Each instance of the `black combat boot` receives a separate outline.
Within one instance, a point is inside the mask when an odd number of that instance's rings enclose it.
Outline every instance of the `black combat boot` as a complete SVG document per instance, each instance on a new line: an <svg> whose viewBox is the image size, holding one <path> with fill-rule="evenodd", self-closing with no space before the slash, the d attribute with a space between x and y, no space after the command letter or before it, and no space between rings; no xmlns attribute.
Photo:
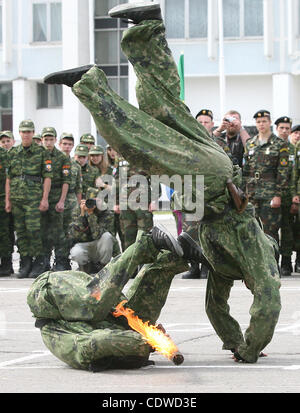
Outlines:
<svg viewBox="0 0 300 413"><path fill-rule="evenodd" d="M49 84L63 84L72 88L74 84L80 80L83 75L84 74L94 66L95 65L86 65L84 66L78 67L70 69L52 73L48 75L44 78L44 83Z"/></svg>
<svg viewBox="0 0 300 413"><path fill-rule="evenodd" d="M190 270L182 275L181 279L200 279L200 274L199 263L197 262L191 262L190 265Z"/></svg>
<svg viewBox="0 0 300 413"><path fill-rule="evenodd" d="M296 259L294 268L294 272L299 273L300 273L300 251L297 251L296 255Z"/></svg>
<svg viewBox="0 0 300 413"><path fill-rule="evenodd" d="M173 252L180 257L184 256L183 255L183 250L179 243L165 227L160 224L156 224L150 232L153 242L155 246L158 250L168 250L172 252Z"/></svg>
<svg viewBox="0 0 300 413"><path fill-rule="evenodd" d="M1 260L0 272L0 276L9 276L14 273L12 264L12 260L11 257L2 257Z"/></svg>
<svg viewBox="0 0 300 413"><path fill-rule="evenodd" d="M281 277L284 276L291 276L292 270L293 272L291 261L291 257L289 256L282 256L281 262L281 266L280 273Z"/></svg>
<svg viewBox="0 0 300 413"><path fill-rule="evenodd" d="M47 261L45 257L46 256L37 256L34 261L31 272L30 271L29 278L36 278L41 274L47 271Z"/></svg>
<svg viewBox="0 0 300 413"><path fill-rule="evenodd" d="M20 279L23 278L28 278L29 273L31 272L32 266L32 257L25 256L27 257L21 257L20 260L20 266L19 271L16 275L16 277Z"/></svg>
<svg viewBox="0 0 300 413"><path fill-rule="evenodd" d="M59 257L56 257L54 266L53 267L53 271L64 271L71 270L70 260L68 258L64 257L57 256Z"/></svg>
<svg viewBox="0 0 300 413"><path fill-rule="evenodd" d="M108 13L110 17L115 18L121 18L132 23L137 24L144 20L162 20L161 10L160 8L160 4L157 2L143 1L145 2L128 3L122 4L111 9Z"/></svg>
<svg viewBox="0 0 300 413"><path fill-rule="evenodd" d="M184 232L182 232L178 237L178 241L182 248L184 253L183 258L187 259L190 262L194 261L203 264L211 270L211 266L207 260L204 256L202 252L202 250L198 243L196 243L190 235Z"/></svg>

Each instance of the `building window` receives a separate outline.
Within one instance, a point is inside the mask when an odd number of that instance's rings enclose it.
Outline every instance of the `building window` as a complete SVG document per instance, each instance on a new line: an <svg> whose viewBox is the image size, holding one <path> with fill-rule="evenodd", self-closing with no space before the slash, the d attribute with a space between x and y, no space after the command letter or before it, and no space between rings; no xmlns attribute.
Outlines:
<svg viewBox="0 0 300 413"><path fill-rule="evenodd" d="M2 30L3 32L2 18L3 8L2 10L2 5L0 2L0 43L1 45L3 41L3 37Z"/></svg>
<svg viewBox="0 0 300 413"><path fill-rule="evenodd" d="M240 38L240 37L263 36L263 0L223 0L223 10L224 36L227 37Z"/></svg>
<svg viewBox="0 0 300 413"><path fill-rule="evenodd" d="M0 83L0 130L12 130L12 84L10 83Z"/></svg>
<svg viewBox="0 0 300 413"><path fill-rule="evenodd" d="M37 86L37 109L62 107L63 105L63 96L62 85L48 85L40 83L38 83Z"/></svg>
<svg viewBox="0 0 300 413"><path fill-rule="evenodd" d="M207 18L208 0L164 0L164 9L166 32L166 36L169 38L207 38Z"/></svg>
<svg viewBox="0 0 300 413"><path fill-rule="evenodd" d="M61 2L45 0L44 1L40 0L41 1L35 1L32 6L33 24L33 42L60 42L62 39L62 9Z"/></svg>
<svg viewBox="0 0 300 413"><path fill-rule="evenodd" d="M109 84L114 91L124 98L128 100L128 60L121 50L120 43L123 32L129 25L120 19L113 19L108 16L108 11L113 7L119 4L126 3L128 0L95 0L95 20L94 24L95 30L95 62L101 66L101 68L105 73L108 79Z"/></svg>

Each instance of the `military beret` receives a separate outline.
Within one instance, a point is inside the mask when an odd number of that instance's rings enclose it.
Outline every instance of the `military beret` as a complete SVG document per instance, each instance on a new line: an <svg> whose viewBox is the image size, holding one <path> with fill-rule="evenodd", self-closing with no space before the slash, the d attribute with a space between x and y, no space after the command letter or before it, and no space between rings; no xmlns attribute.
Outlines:
<svg viewBox="0 0 300 413"><path fill-rule="evenodd" d="M261 111L257 111L254 115L253 118L255 119L263 117L268 117L270 118L271 116L269 111L265 110L259 110Z"/></svg>
<svg viewBox="0 0 300 413"><path fill-rule="evenodd" d="M295 125L291 130L291 133L298 131L300 131L300 124Z"/></svg>
<svg viewBox="0 0 300 413"><path fill-rule="evenodd" d="M80 138L80 143L91 143L95 144L95 140L94 136L88 133L87 134L83 134Z"/></svg>
<svg viewBox="0 0 300 413"><path fill-rule="evenodd" d="M34 131L35 129L34 122L31 120L24 120L20 122L19 127L19 131L25 132L28 131Z"/></svg>
<svg viewBox="0 0 300 413"><path fill-rule="evenodd" d="M89 151L89 155L99 155L104 154L104 148L103 150L102 146L98 145L99 146L94 145L96 146L92 146Z"/></svg>
<svg viewBox="0 0 300 413"><path fill-rule="evenodd" d="M36 139L41 140L42 138L40 134L35 134L33 137L33 139Z"/></svg>
<svg viewBox="0 0 300 413"><path fill-rule="evenodd" d="M87 146L83 144L79 144L75 149L75 155L84 156L88 156L89 151Z"/></svg>
<svg viewBox="0 0 300 413"><path fill-rule="evenodd" d="M292 124L292 120L291 118L287 116L284 116L279 118L275 121L275 125L277 125L281 123L288 123Z"/></svg>
<svg viewBox="0 0 300 413"><path fill-rule="evenodd" d="M66 138L70 139L74 141L74 137L72 133L65 132L61 134L60 139L61 140L65 138Z"/></svg>
<svg viewBox="0 0 300 413"><path fill-rule="evenodd" d="M197 114L195 118L197 119L199 115L200 116L202 115L209 116L213 121L213 114L211 110L205 109L201 109L203 110L200 110Z"/></svg>
<svg viewBox="0 0 300 413"><path fill-rule="evenodd" d="M10 131L1 131L0 136L0 138L5 137L7 137L11 139L14 139L13 133Z"/></svg>
<svg viewBox="0 0 300 413"><path fill-rule="evenodd" d="M57 133L54 127L46 127L42 129L41 135L42 137L47 136L52 136L56 137L57 135Z"/></svg>

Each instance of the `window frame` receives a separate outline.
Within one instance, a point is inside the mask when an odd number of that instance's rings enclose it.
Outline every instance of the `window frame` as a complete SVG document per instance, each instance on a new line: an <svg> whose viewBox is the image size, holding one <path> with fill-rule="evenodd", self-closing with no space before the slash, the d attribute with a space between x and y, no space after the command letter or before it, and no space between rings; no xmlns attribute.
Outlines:
<svg viewBox="0 0 300 413"><path fill-rule="evenodd" d="M62 10L62 0L31 0L31 44L36 45L46 45L53 44L61 44L63 39L59 40L51 40L51 4L56 3L60 3L61 5L61 12ZM45 4L46 6L46 15L47 27L46 40L41 41L35 40L34 39L34 16L33 9L35 4Z"/></svg>
<svg viewBox="0 0 300 413"><path fill-rule="evenodd" d="M37 82L36 89L36 108L37 110L54 109L61 109L63 106L63 92L62 85L47 85L41 82ZM50 87L57 87L61 88L61 105L49 105L50 97ZM43 86L45 89L47 86L47 106L42 106L40 105L39 92L39 85Z"/></svg>
<svg viewBox="0 0 300 413"><path fill-rule="evenodd" d="M225 41L229 40L229 41L233 40L237 41L248 40L262 40L264 36L263 32L261 35L252 35L254 36L245 35L245 7L244 0L240 0L240 8L239 12L240 20L239 36L224 36ZM189 0L184 0L185 4L184 7L185 13L185 17L184 38L181 37L177 38L174 37L170 38L168 36L168 41L172 42L173 41L177 42L180 41L187 41L191 42L198 41L196 42L203 41L208 41L208 33L206 37L189 37L190 30L189 23ZM161 0L161 7L163 15L165 15L165 9L166 11L165 2L167 0ZM298 32L300 37L300 23L298 23ZM299 4L300 6L300 0L298 0ZM206 1L212 1L208 0Z"/></svg>

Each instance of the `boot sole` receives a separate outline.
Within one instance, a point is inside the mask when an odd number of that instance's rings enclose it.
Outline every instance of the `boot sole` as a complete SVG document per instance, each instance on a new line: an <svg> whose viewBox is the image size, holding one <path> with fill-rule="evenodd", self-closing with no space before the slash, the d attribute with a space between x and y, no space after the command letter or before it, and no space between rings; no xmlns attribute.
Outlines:
<svg viewBox="0 0 300 413"><path fill-rule="evenodd" d="M86 73L87 71L91 69L94 65L87 65L75 68L74 68L56 72L54 72L46 76L43 81L47 84L55 84L60 81L62 77L66 76L80 72L82 72L82 74Z"/></svg>
<svg viewBox="0 0 300 413"><path fill-rule="evenodd" d="M179 243L169 231L161 224L156 224L158 225L154 225L167 235L172 244L174 249L176 253L179 257L182 257L184 254L183 250Z"/></svg>
<svg viewBox="0 0 300 413"><path fill-rule="evenodd" d="M136 12L148 10L155 10L160 8L160 4L159 3L147 2L136 2L138 3L126 4L120 5L113 8L107 14L111 17L124 17L119 15L125 12Z"/></svg>

